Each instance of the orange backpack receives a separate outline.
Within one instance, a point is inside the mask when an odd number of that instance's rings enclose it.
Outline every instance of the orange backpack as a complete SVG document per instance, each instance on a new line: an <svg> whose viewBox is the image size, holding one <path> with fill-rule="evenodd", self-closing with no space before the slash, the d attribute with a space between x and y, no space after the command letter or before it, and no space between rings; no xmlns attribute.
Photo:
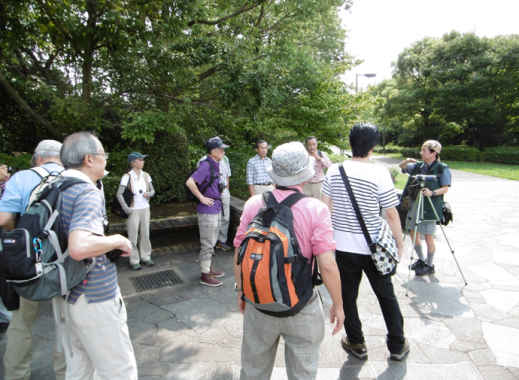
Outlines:
<svg viewBox="0 0 519 380"><path fill-rule="evenodd" d="M315 275L312 271L313 260L308 260L301 253L293 227L293 215L291 209L293 205L306 196L297 191L281 202L277 202L272 192L263 193L264 206L250 224L245 238L240 246L237 265L241 265L241 275L244 300L253 305L260 311L266 314L279 317L285 317L294 315L302 309L312 296L313 292L313 279L317 273L315 264Z"/></svg>

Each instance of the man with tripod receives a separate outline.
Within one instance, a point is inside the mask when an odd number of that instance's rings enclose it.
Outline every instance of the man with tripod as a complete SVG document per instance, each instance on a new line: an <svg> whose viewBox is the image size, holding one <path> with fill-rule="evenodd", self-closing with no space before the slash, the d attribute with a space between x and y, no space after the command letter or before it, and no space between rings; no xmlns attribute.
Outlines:
<svg viewBox="0 0 519 380"><path fill-rule="evenodd" d="M422 144L421 153L422 161L418 161L412 158L408 158L402 161L399 165L403 173L409 173L410 177L403 192L402 199L412 191L412 187L418 187L424 197L430 197L431 202L427 201L420 202L423 206L423 216L418 207L419 194L417 193L406 220L406 230L410 230L410 236L414 237L414 248L417 253L418 259L411 265L411 269L415 271L416 275L421 276L435 273L433 262L435 252L434 235L437 221L441 221L443 214L442 210L444 204L443 195L447 193L451 184L451 173L447 165L440 162L440 154L442 147L438 141L434 140L428 140ZM424 235L427 246L427 258L425 258L422 250L421 239L421 235ZM423 184L419 183L421 178L425 179ZM417 180L415 176L419 176L423 176ZM419 213L419 218L415 215ZM417 219L421 219L418 224Z"/></svg>

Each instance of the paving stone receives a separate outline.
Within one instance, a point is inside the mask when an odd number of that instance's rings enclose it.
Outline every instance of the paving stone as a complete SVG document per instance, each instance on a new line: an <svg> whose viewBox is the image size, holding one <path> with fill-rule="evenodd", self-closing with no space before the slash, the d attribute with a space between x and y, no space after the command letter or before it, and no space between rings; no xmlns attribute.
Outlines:
<svg viewBox="0 0 519 380"><path fill-rule="evenodd" d="M511 372L505 368L500 366L479 366L478 369L481 375L484 380L517 380L517 377Z"/></svg>
<svg viewBox="0 0 519 380"><path fill-rule="evenodd" d="M491 350L487 349L481 349L479 350L475 350L469 353L469 355L476 366L480 367L483 366L489 366L496 365L496 359L494 355Z"/></svg>
<svg viewBox="0 0 519 380"><path fill-rule="evenodd" d="M508 312L512 309L519 304L519 292L507 291L496 289L492 289L481 292L482 295L485 299L486 303L495 308L503 312Z"/></svg>
<svg viewBox="0 0 519 380"><path fill-rule="evenodd" d="M519 329L516 329L490 323L484 323L482 324L484 336L490 348L496 357L497 363L502 366L519 367Z"/></svg>

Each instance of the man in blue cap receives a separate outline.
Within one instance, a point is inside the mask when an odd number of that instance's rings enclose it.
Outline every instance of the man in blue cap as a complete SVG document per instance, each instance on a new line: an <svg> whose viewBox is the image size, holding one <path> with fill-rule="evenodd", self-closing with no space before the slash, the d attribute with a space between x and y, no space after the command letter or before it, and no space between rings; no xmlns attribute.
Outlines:
<svg viewBox="0 0 519 380"><path fill-rule="evenodd" d="M219 190L220 162L225 154L224 150L229 145L225 145L220 137L216 136L211 138L206 142L207 158L200 163L197 169L186 182L186 185L198 200L197 210L199 229L201 247L200 252L200 262L201 274L200 283L205 286L216 287L223 285L218 279L224 276L224 273L216 270L212 267L212 257L214 254L214 247L217 241L222 209L221 195Z"/></svg>
<svg viewBox="0 0 519 380"><path fill-rule="evenodd" d="M149 200L156 194L153 186L151 177L148 173L143 171L144 161L147 156L139 152L133 152L128 155L128 162L131 170L122 177L117 193L117 198L123 209L128 215L127 224L128 237L132 244L132 249L130 257L130 266L133 270L137 270L141 269L141 263L146 266L153 266L154 264L151 258L151 253L152 249L150 239L150 207ZM130 205L126 204L123 195L125 188L129 186L133 194L133 197ZM137 241L139 236L139 242Z"/></svg>

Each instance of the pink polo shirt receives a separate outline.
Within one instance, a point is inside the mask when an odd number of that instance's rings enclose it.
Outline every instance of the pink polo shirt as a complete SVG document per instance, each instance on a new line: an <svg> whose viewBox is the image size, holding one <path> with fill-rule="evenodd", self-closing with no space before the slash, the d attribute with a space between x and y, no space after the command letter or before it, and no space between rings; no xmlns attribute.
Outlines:
<svg viewBox="0 0 519 380"><path fill-rule="evenodd" d="M305 197L299 201L292 207L292 211L294 219L294 230L302 253L306 258L311 259L312 254L316 256L329 251L335 251L335 243L329 210L325 204L319 200L311 197ZM253 219L264 205L262 195L255 195L246 202L233 243L237 248L245 238L248 226ZM289 191L277 189L273 191L275 197L278 202L282 201L293 192ZM301 186L295 187L302 191Z"/></svg>

